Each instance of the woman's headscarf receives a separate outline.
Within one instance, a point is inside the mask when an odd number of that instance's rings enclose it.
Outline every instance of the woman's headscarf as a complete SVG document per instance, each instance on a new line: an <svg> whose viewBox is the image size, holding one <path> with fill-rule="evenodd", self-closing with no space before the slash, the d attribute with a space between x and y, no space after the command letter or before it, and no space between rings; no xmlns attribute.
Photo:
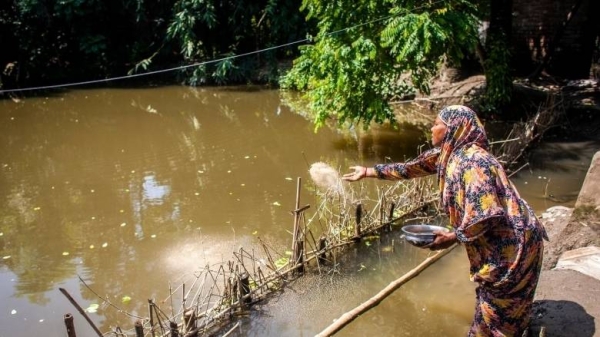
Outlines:
<svg viewBox="0 0 600 337"><path fill-rule="evenodd" d="M440 146L441 150L436 166L437 166L438 180L443 201L446 194L445 187L445 181L446 167L451 154L456 150L468 145L475 144L486 150L490 147L483 125L473 110L465 106L459 105L453 105L444 108L437 116L447 125L447 130Z"/></svg>

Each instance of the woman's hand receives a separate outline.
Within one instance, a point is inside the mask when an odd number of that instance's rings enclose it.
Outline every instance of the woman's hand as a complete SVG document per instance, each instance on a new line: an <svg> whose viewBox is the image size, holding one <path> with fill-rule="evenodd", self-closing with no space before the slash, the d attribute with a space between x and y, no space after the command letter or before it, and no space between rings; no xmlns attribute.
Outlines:
<svg viewBox="0 0 600 337"><path fill-rule="evenodd" d="M435 240L429 245L423 246L423 248L427 248L431 250L439 250L444 249L449 247L456 242L457 242L456 233L452 232L448 232L439 230L433 232L436 236Z"/></svg>
<svg viewBox="0 0 600 337"><path fill-rule="evenodd" d="M368 176L368 169L367 167L359 166L353 166L349 168L355 171L350 173L345 174L342 176L342 180L349 181L357 181L363 178Z"/></svg>

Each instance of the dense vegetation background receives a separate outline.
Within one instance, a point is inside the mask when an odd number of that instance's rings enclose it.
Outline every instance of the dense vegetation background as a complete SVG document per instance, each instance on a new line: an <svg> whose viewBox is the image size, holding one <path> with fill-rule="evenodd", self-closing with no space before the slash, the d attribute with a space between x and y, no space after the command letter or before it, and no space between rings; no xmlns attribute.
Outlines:
<svg viewBox="0 0 600 337"><path fill-rule="evenodd" d="M190 85L230 83L241 83L250 78L257 78L257 70L265 65L275 66L276 60L294 57L295 46L267 51L256 55L231 60L226 58L304 39L309 26L300 12L301 0L255 0L251 1L233 0L165 0L155 1L133 0L10 0L0 2L0 43L2 50L0 57L4 86L51 84L60 82L104 78L222 59L221 61L166 74L170 79L174 76ZM277 74L267 72L259 79L265 81L277 80Z"/></svg>
<svg viewBox="0 0 600 337"><path fill-rule="evenodd" d="M430 81L443 66L461 67L468 63L487 75L484 108L502 110L511 100L515 65L531 64L533 57L539 60L535 76L547 68L563 34L573 17L579 17L583 27L569 41L582 41L577 48L598 53L600 26L591 13L600 8L595 0L544 0L534 7L516 0L436 0L432 1L352 0L325 1L315 0L162 0L158 1L130 0L8 0L0 2L0 82L1 90L109 78L157 71L152 77L145 77L143 81L175 81L191 85L235 84L254 82L274 84L305 92L319 125L333 116L337 121L366 122L394 119L389 100L412 96L415 92L428 93ZM531 31L521 30L525 53L516 54L512 32L517 9L523 23L534 14L541 24ZM579 61L577 74L585 73L594 63L590 54L583 65ZM543 6L557 8L562 19L548 18ZM540 35L534 29L550 26L554 36ZM136 85L135 81L127 81L126 85Z"/></svg>

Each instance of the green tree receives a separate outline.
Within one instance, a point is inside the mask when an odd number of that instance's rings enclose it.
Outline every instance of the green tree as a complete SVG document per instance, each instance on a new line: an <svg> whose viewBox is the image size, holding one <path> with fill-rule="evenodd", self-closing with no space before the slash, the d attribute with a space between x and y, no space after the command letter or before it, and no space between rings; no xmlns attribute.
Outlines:
<svg viewBox="0 0 600 337"><path fill-rule="evenodd" d="M490 22L485 45L485 54L483 58L483 62L486 78L486 83L485 108L492 109L500 108L510 103L512 95L512 70L510 69L511 57L510 47L512 20L512 0L490 0Z"/></svg>
<svg viewBox="0 0 600 337"><path fill-rule="evenodd" d="M362 0L358 1L342 0L334 3L315 0L304 0L303 6L308 18L315 18L318 22L318 31L313 44L302 46L300 56L294 62L293 68L282 80L282 87L305 91L315 118L317 129L331 117L341 123L348 121L355 123L362 122L366 128L371 121L395 120L388 102L392 99L405 96L417 90L426 93L430 92L428 82L444 60L460 60L466 52L472 52L477 44L478 8L469 1L459 0L447 0L432 2Z"/></svg>
<svg viewBox="0 0 600 337"><path fill-rule="evenodd" d="M180 66L191 66L179 74L179 80L189 84L243 83L256 79L260 81L278 80L277 60L296 57L296 47L275 49L262 53L254 52L303 39L308 25L299 12L300 0L263 0L255 1L231 0L167 0L155 2L140 0L7 0L0 2L0 41L2 45L0 56L0 86L10 87L96 79ZM170 72L163 75L173 80L175 72ZM241 54L252 54L245 57L227 58ZM197 63L206 63L206 66L193 66Z"/></svg>

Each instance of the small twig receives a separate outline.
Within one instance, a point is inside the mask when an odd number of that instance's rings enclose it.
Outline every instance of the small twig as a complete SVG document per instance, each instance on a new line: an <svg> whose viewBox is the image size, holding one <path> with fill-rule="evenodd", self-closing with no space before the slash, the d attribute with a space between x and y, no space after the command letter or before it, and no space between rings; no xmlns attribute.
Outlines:
<svg viewBox="0 0 600 337"><path fill-rule="evenodd" d="M527 162L509 175L508 176L509 178L516 174L517 173L521 170L529 165L529 163Z"/></svg>
<svg viewBox="0 0 600 337"><path fill-rule="evenodd" d="M502 140L498 141L490 142L490 145L501 144L510 142L515 141L521 140L521 138L514 138L510 139Z"/></svg>

